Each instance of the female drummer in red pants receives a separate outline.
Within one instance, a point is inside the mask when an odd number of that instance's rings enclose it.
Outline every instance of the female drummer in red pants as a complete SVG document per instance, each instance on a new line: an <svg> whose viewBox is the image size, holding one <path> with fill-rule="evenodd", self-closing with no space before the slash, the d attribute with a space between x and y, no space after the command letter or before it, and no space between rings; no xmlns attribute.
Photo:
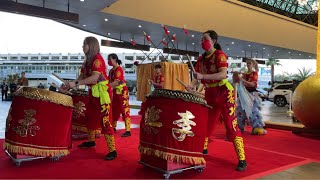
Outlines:
<svg viewBox="0 0 320 180"><path fill-rule="evenodd" d="M220 117L221 117L226 127L228 139L233 142L239 161L236 170L241 171L245 170L247 166L245 158L245 154L243 140L240 130L237 123L236 114L236 106L234 96L234 91L232 85L228 82L227 77L228 64L226 56L217 42L218 36L216 32L212 30L210 30L203 33L202 40L202 48L206 51L203 55L198 58L195 69L194 76L195 77L190 84L187 89L189 91L194 91L199 79L206 88L205 94L205 98L208 104L214 108L209 110L209 115L207 132L207 136L204 147L204 154L208 153L207 147L208 143L208 138L212 133L216 124L217 124Z"/></svg>
<svg viewBox="0 0 320 180"><path fill-rule="evenodd" d="M83 143L78 146L81 148L87 148L96 146L95 139L95 130L102 128L102 132L101 132L104 136L108 146L109 152L105 157L105 160L112 160L117 157L117 153L115 149L114 132L112 125L111 107L112 89L108 77L106 73L106 67L105 62L103 58L100 53L100 48L99 43L97 39L93 37L86 37L83 44L83 51L86 57L81 69L81 73L79 77L76 81L72 81L65 84L58 90L62 91L62 92L79 85L85 85L89 86L89 102L87 106L88 118L88 122L87 126L88 132L88 141Z"/></svg>
<svg viewBox="0 0 320 180"><path fill-rule="evenodd" d="M110 82L113 89L112 109L113 121L113 126L115 130L117 123L117 122L120 117L120 114L122 114L123 121L125 122L125 128L126 132L120 136L125 137L131 136L130 127L130 120L131 122L130 116L129 97L128 88L126 84L126 82L124 78L124 72L121 66L119 66L123 63L119 60L117 55L115 54L109 54L108 59L108 65L114 67L109 71Z"/></svg>

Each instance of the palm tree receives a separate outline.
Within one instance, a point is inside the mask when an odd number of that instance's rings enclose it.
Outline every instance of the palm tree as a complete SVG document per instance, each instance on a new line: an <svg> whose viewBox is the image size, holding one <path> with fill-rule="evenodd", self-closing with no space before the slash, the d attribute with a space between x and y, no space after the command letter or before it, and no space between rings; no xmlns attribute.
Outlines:
<svg viewBox="0 0 320 180"><path fill-rule="evenodd" d="M267 66L271 66L271 82L274 82L274 66L278 66L281 65L279 60L274 58L269 58L266 63Z"/></svg>
<svg viewBox="0 0 320 180"><path fill-rule="evenodd" d="M235 71L234 70L235 67L236 69L237 65L236 63L231 63L230 68L231 68L231 72Z"/></svg>
<svg viewBox="0 0 320 180"><path fill-rule="evenodd" d="M304 66L302 69L298 69L299 72L298 73L293 75L294 79L298 81L302 81L309 77L310 76L314 75L316 73L312 72L312 69L306 69Z"/></svg>
<svg viewBox="0 0 320 180"><path fill-rule="evenodd" d="M248 71L247 67L245 66L241 68L240 71L240 72L244 72L243 73Z"/></svg>
<svg viewBox="0 0 320 180"><path fill-rule="evenodd" d="M15 83L19 78L19 74L15 73L17 74L9 74L7 80L8 84Z"/></svg>
<svg viewBox="0 0 320 180"><path fill-rule="evenodd" d="M278 74L274 76L274 81L281 81L279 82L284 81L289 81L293 79L294 76L295 75L287 72L283 72L282 74Z"/></svg>

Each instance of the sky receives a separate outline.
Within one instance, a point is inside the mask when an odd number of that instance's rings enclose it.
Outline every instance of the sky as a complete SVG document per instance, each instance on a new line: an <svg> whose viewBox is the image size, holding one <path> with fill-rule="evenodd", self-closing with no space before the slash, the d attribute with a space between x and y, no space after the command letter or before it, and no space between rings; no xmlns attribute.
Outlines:
<svg viewBox="0 0 320 180"><path fill-rule="evenodd" d="M0 54L5 54L9 53L13 54L18 53L22 54L27 53L74 53L82 53L82 46L84 38L88 36L92 36L96 37L99 41L106 38L101 36L90 33L56 22L56 21L40 18L10 13L0 12ZM101 51L105 53L140 52L141 51L127 50L122 49L118 48L101 47Z"/></svg>
<svg viewBox="0 0 320 180"><path fill-rule="evenodd" d="M2 12L0 12L0 54L6 54L10 53L13 54L18 53L22 54L29 53L33 54L42 53L46 54L47 53L82 53L82 44L85 37L90 36L96 37L99 41L106 38L101 36L86 32L57 22L52 20L45 19L28 16ZM281 74L284 72L293 73L297 73L299 68L306 67L315 71L316 67L316 60L302 60L289 59L285 60L280 60L281 66L275 66L275 74ZM101 53L134 53L132 52L142 53L139 51L107 47L101 46Z"/></svg>

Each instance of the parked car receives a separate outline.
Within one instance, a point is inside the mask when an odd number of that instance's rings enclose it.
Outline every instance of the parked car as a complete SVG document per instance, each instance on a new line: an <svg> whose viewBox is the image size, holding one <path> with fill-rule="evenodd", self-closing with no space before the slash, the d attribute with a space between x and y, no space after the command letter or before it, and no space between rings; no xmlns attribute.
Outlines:
<svg viewBox="0 0 320 180"><path fill-rule="evenodd" d="M268 92L260 88L255 89L257 90L259 96L262 100L263 101L268 99Z"/></svg>
<svg viewBox="0 0 320 180"><path fill-rule="evenodd" d="M293 83L274 83L272 87L268 92L268 100L272 101L279 107L283 107L288 104L290 103L291 99L290 100L290 95L292 92Z"/></svg>

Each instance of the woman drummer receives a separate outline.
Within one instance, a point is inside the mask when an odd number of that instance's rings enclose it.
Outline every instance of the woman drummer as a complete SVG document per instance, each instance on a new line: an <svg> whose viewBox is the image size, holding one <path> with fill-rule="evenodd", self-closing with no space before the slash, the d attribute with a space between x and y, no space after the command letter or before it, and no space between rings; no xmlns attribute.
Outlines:
<svg viewBox="0 0 320 180"><path fill-rule="evenodd" d="M209 105L213 107L213 108L209 110L208 121L207 136L204 147L204 154L208 153L207 147L208 143L208 138L212 133L216 124L217 124L220 117L221 117L226 127L228 139L233 142L239 161L236 170L240 171L244 171L247 166L245 155L243 140L240 129L237 124L236 113L235 115L236 108L235 104L234 91L232 86L227 79L227 75L228 65L226 56L217 42L218 36L216 32L212 30L208 30L202 34L202 47L205 51L202 56L199 57L197 61L194 74L194 78L186 90L190 91L194 91L199 79L203 85L204 84L206 88L205 93L205 99Z"/></svg>
<svg viewBox="0 0 320 180"><path fill-rule="evenodd" d="M131 136L130 128L131 122L130 116L129 97L128 89L124 76L124 71L120 65L122 64L121 60L119 60L117 55L115 54L109 54L108 57L108 65L114 67L110 70L109 74L110 82L113 89L112 109L113 121L113 126L115 130L116 128L117 122L120 117L120 113L122 116L123 120L125 123L125 128L126 132L120 136L122 137L126 137Z"/></svg>
<svg viewBox="0 0 320 180"><path fill-rule="evenodd" d="M108 77L106 73L106 67L105 62L103 58L100 53L100 48L98 40L94 37L86 37L83 43L83 51L85 55L86 59L82 64L81 73L79 77L76 81L71 81L66 83L58 89L63 92L64 92L76 86L81 85L85 85L89 86L89 102L87 106L88 118L88 122L87 126L88 132L88 141L81 144L77 147L84 148L88 148L96 146L95 139L95 131L101 128L105 138L109 152L105 157L105 160L112 160L117 157L117 153L115 148L114 131L112 126L111 107L112 89Z"/></svg>

